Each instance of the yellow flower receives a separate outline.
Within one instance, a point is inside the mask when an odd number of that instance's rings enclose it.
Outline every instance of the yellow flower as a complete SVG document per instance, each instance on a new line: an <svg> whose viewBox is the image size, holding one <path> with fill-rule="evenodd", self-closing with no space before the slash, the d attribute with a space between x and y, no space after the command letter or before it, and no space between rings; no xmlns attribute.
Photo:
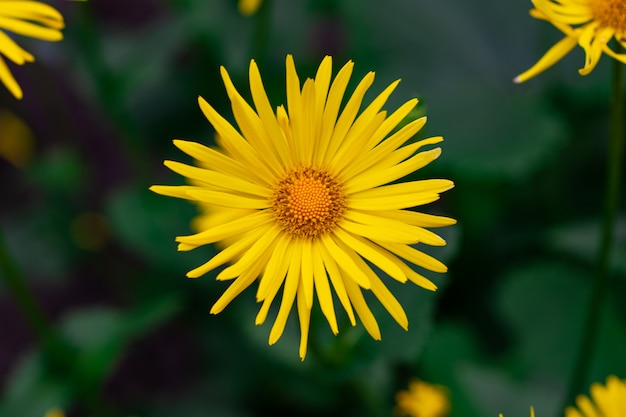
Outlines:
<svg viewBox="0 0 626 417"><path fill-rule="evenodd" d="M624 47L626 47L626 3L622 0L532 0L535 8L531 10L531 15L536 18L548 21L565 34L564 38L553 46L535 65L525 72L517 76L513 81L520 83L532 78L555 64L578 44L585 51L585 66L578 71L582 75L587 75L594 69L603 53L604 53L626 64L626 54L617 54L607 44L614 38Z"/></svg>
<svg viewBox="0 0 626 417"><path fill-rule="evenodd" d="M450 410L450 405L448 391L444 386L430 384L415 378L409 383L409 387L407 391L401 391L396 394L396 414L412 417L442 417L448 414Z"/></svg>
<svg viewBox="0 0 626 417"><path fill-rule="evenodd" d="M281 337L290 311L296 300L301 332L300 357L305 358L311 310L315 293L333 334L339 333L330 284L352 323L356 325L354 310L373 339L381 339L378 325L364 298L362 290L370 290L404 329L408 328L407 316L399 303L366 260L399 282L411 281L429 290L436 290L434 284L407 265L405 261L442 274L447 269L441 262L411 246L418 243L443 246L446 241L425 228L455 224L453 219L406 210L438 200L440 193L453 187L452 181L440 179L401 182L397 181L431 162L441 154L440 147L415 154L421 147L441 142L444 138L434 137L405 145L426 123L425 117L411 122L397 131L392 132L417 104L417 99L410 100L389 115L380 110L400 80L392 83L358 115L364 95L375 79L372 71L363 78L341 110L341 104L354 66L349 61L331 81L332 66L330 56L323 59L314 79L307 79L301 87L292 56L288 55L286 61L286 93L288 110L281 106L274 112L264 89L257 65L251 60L249 74L253 107L246 102L235 88L223 66L221 72L239 131L200 97L199 106L217 132L220 148L214 149L192 142L175 139L174 144L195 159L201 168L166 160L165 166L193 181L190 186L152 186L152 190L161 194L196 201L206 212L197 223L204 229L195 235L178 237L179 250L185 251L216 242L223 250L206 263L186 274L193 279L227 263L232 264L217 274L217 280L235 280L212 308L211 313L218 314L240 293L258 279L257 302L263 302L255 322L262 325L280 288L284 288L279 310L269 336L270 346Z"/></svg>
<svg viewBox="0 0 626 417"><path fill-rule="evenodd" d="M21 89L2 57L4 56L15 64L22 65L27 62L34 62L34 56L22 48L10 37L4 31L8 31L17 34L48 41L60 41L63 37L61 30L65 27L62 15L53 7L37 1L13 0L0 0L0 80L17 99L21 99L23 94Z"/></svg>
<svg viewBox="0 0 626 417"><path fill-rule="evenodd" d="M584 395L579 395L576 399L577 408L573 407L568 407L565 411L565 417L622 417L626 416L626 380L621 380L617 377L613 375L607 378L606 385L595 383L591 385L591 398Z"/></svg>
<svg viewBox="0 0 626 417"><path fill-rule="evenodd" d="M255 14L258 10L262 4L262 0L239 0L238 5L239 12L244 15L249 16Z"/></svg>

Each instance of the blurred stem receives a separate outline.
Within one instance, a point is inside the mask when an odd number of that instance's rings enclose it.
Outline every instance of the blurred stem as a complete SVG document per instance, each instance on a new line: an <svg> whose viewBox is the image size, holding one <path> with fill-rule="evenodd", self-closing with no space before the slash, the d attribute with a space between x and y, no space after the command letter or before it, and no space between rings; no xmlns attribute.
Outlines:
<svg viewBox="0 0 626 417"><path fill-rule="evenodd" d="M49 346L55 337L51 326L45 314L30 291L12 258L1 232L0 233L0 277L5 283L10 293L27 321L39 344L44 347Z"/></svg>
<svg viewBox="0 0 626 417"><path fill-rule="evenodd" d="M603 301L605 296L610 268L610 255L612 251L615 226L619 203L620 181L622 169L621 165L624 146L624 98L623 63L613 59L612 90L609 134L607 178L604 214L601 227L600 243L597 255L596 271L594 277L592 291L575 368L572 375L565 400L567 405L573 404L577 394L587 391L585 384L588 375L596 344ZM619 46L616 53L620 53Z"/></svg>
<svg viewBox="0 0 626 417"><path fill-rule="evenodd" d="M98 393L90 389L88 385L82 383L81 377L74 372L76 352L55 330L48 319L45 313L28 287L23 276L12 257L0 229L0 278L5 284L10 294L23 314L37 341L42 350L45 365L53 378L72 381L82 401L90 411L101 417L105 417L110 414L103 406Z"/></svg>
<svg viewBox="0 0 626 417"><path fill-rule="evenodd" d="M121 75L115 73L106 62L98 27L87 7L79 8L81 14L80 18L76 19L77 34L76 39L92 82L92 87L99 104L103 106L105 113L111 121L121 139L121 145L136 175L141 179L148 179L148 166L141 140L141 131L128 109L124 89L124 83Z"/></svg>
<svg viewBox="0 0 626 417"><path fill-rule="evenodd" d="M257 13L252 43L252 56L262 68L265 63L267 56L268 37L269 31L270 21L271 0L264 0Z"/></svg>

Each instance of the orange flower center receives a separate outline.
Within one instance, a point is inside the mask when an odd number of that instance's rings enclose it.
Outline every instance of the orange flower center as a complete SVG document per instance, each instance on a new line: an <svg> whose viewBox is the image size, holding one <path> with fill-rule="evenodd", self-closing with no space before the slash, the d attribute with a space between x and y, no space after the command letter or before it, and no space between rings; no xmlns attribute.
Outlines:
<svg viewBox="0 0 626 417"><path fill-rule="evenodd" d="M333 229L342 217L345 207L343 192L339 183L326 171L309 167L296 169L289 172L276 184L272 197L272 203L277 221L286 232L298 237L314 238Z"/></svg>
<svg viewBox="0 0 626 417"><path fill-rule="evenodd" d="M626 31L626 1L622 0L589 0L590 7L595 20L599 22L604 27L611 27L618 31Z"/></svg>

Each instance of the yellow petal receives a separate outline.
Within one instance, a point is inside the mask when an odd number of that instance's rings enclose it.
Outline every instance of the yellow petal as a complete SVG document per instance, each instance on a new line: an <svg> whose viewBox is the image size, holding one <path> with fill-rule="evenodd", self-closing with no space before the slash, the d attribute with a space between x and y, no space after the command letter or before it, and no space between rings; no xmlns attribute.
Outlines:
<svg viewBox="0 0 626 417"><path fill-rule="evenodd" d="M346 289L350 299L358 316L367 331L374 340L381 340L381 336L379 327L375 318L368 306L358 285L354 281L347 279L349 280L345 280Z"/></svg>
<svg viewBox="0 0 626 417"><path fill-rule="evenodd" d="M331 235L322 235L321 242L329 253L337 265L347 273L348 277L356 282L362 287L368 289L371 287L368 279L364 272L354 263L348 253L341 248L334 240ZM349 252L351 249L347 248Z"/></svg>
<svg viewBox="0 0 626 417"><path fill-rule="evenodd" d="M304 283L300 281L300 286L297 292L297 307L300 325L300 338L299 355L302 361L306 355L308 341L308 337L310 325L311 307L305 299L306 296L304 295L305 291L303 287Z"/></svg>
<svg viewBox="0 0 626 417"><path fill-rule="evenodd" d="M348 315L352 327L356 325L356 321L348 294L344 283L344 279L339 269L332 256L323 244L319 243L318 247L322 256L325 267L331 282L344 309Z"/></svg>
<svg viewBox="0 0 626 417"><path fill-rule="evenodd" d="M295 299L300 280L299 277L301 268L300 264L301 258L301 242L296 240L291 243L294 245L294 251L292 255L291 260L285 281L282 298L278 314L270 332L269 340L269 344L272 345L277 342L282 335L286 324L287 319Z"/></svg>
<svg viewBox="0 0 626 417"><path fill-rule="evenodd" d="M565 37L548 50L539 61L533 65L530 69L515 77L513 81L516 83L521 83L527 81L527 80L536 76L556 63L574 48L577 43L577 39L572 37Z"/></svg>
<svg viewBox="0 0 626 417"><path fill-rule="evenodd" d="M312 246L312 261L314 284L321 310L327 320L332 331L335 336L338 332L338 328L332 295L328 279L322 257L323 250L317 240Z"/></svg>
<svg viewBox="0 0 626 417"><path fill-rule="evenodd" d="M344 231L339 228L333 232L346 246L353 249L359 255L367 259L386 273L393 278L401 282L406 282L407 278L402 271L391 258L390 254L383 250L377 245L367 240ZM366 265L364 270L362 263L360 270L363 270L368 277L368 282L372 274L369 274L370 268Z"/></svg>
<svg viewBox="0 0 626 417"><path fill-rule="evenodd" d="M417 265L429 270L440 273L447 272L447 267L438 260L408 245L385 242L379 242L380 245L391 252Z"/></svg>
<svg viewBox="0 0 626 417"><path fill-rule="evenodd" d="M21 99L23 95L22 91L19 85L13 76L11 72L3 59L0 56L0 80L13 95L17 99Z"/></svg>

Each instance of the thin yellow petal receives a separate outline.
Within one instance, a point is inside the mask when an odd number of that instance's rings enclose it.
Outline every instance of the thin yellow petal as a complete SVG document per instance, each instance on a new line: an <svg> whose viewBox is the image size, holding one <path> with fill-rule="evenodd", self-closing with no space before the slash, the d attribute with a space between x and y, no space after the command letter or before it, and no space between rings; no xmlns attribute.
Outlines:
<svg viewBox="0 0 626 417"><path fill-rule="evenodd" d="M312 261L314 284L321 310L327 320L332 331L335 336L338 332L338 328L332 295L329 283L329 279L327 276L322 257L323 249L317 240L312 246Z"/></svg>
<svg viewBox="0 0 626 417"><path fill-rule="evenodd" d="M204 264L187 273L187 277L192 278L197 278L207 273L215 268L233 260L238 257L247 250L266 233L266 229L260 228L247 234L218 253L207 262Z"/></svg>
<svg viewBox="0 0 626 417"><path fill-rule="evenodd" d="M210 314L218 314L234 299L253 283L256 279L261 271L260 269L253 268L246 271L229 285L226 291L220 297L215 303L210 310Z"/></svg>
<svg viewBox="0 0 626 417"><path fill-rule="evenodd" d="M180 236L176 238L176 242L185 243L191 245L199 246L220 241L226 239L255 228L273 224L274 222L273 215L266 211L260 211L228 223L223 224L211 229L193 235L185 236Z"/></svg>
<svg viewBox="0 0 626 417"><path fill-rule="evenodd" d="M282 232L278 227L272 227L267 230L244 254L237 262L221 271L216 278L218 280L226 280L231 279L243 274L247 269L255 268L255 270L259 263L262 270L264 268L273 250L277 236Z"/></svg>
<svg viewBox="0 0 626 417"><path fill-rule="evenodd" d="M272 176L271 172L251 146L228 121L221 116L208 102L199 96L198 101L200 107L205 116L214 127L222 140L222 144L226 147L228 151L243 163L250 166L252 174L255 174L258 179L262 182L268 183Z"/></svg>
<svg viewBox="0 0 626 417"><path fill-rule="evenodd" d="M257 291L256 300L259 302L265 300L269 294L270 288L278 282L282 283L288 268L290 258L292 249L291 238L286 235L280 235L279 237L272 255L266 266Z"/></svg>
<svg viewBox="0 0 626 417"><path fill-rule="evenodd" d="M348 277L353 280L365 289L370 289L370 284L368 279L364 272L354 263L348 253L341 248L334 240L331 235L323 235L321 239L322 243L326 249L338 266L347 273Z"/></svg>
<svg viewBox="0 0 626 417"><path fill-rule="evenodd" d="M313 301L313 276L312 245L312 241L309 239L304 239L302 244L301 265L301 281L306 303L309 309L312 307Z"/></svg>
<svg viewBox="0 0 626 417"><path fill-rule="evenodd" d="M22 48L16 43L8 36L4 32L0 31L0 55L4 55L11 61L18 65L22 65L27 62L34 62L34 56Z"/></svg>
<svg viewBox="0 0 626 417"><path fill-rule="evenodd" d="M209 203L213 205L230 208L261 209L270 208L271 204L268 199L264 199L250 198L230 193L221 192L204 189L192 190L188 191L189 195L195 200L201 202Z"/></svg>
<svg viewBox="0 0 626 417"><path fill-rule="evenodd" d="M345 280L346 289L350 299L359 318L367 331L374 340L381 340L381 336L379 327L375 318L368 306L364 298L360 288L353 280Z"/></svg>
<svg viewBox="0 0 626 417"><path fill-rule="evenodd" d="M352 249L359 255L367 259L386 273L393 278L401 282L406 282L407 278L400 268L390 258L390 254L383 250L377 245L369 241L358 236L352 235L339 228L333 232L346 246ZM371 269L365 265L367 267L364 271L370 280L371 275L367 272ZM363 268L358 269L363 271Z"/></svg>
<svg viewBox="0 0 626 417"><path fill-rule="evenodd" d="M561 59L577 45L577 39L572 37L565 37L548 50L539 60L530 69L515 77L513 81L516 83L521 83L527 81L527 80L536 76L553 65Z"/></svg>
<svg viewBox="0 0 626 417"><path fill-rule="evenodd" d="M3 17L0 16L0 26L3 30L7 30L17 34L48 41L59 41L63 39L63 34L57 29L45 27L26 21Z"/></svg>
<svg viewBox="0 0 626 417"><path fill-rule="evenodd" d="M277 247L269 261L261 280L257 294L257 301L264 301L256 317L255 322L256 325L263 324L266 319L271 305L286 277L290 266L294 251L294 246L290 244L290 239L284 239L284 242L279 240ZM286 245L282 246L283 243L287 243ZM282 248L283 252L279 252Z"/></svg>
<svg viewBox="0 0 626 417"><path fill-rule="evenodd" d="M354 314L348 294L344 283L344 279L333 257L329 252L324 245L321 243L317 245L323 258L324 265L334 289L344 309L348 315L351 325L355 327L356 323Z"/></svg>
<svg viewBox="0 0 626 417"><path fill-rule="evenodd" d="M353 61L348 61L337 74L333 81L327 98L323 116L322 129L317 150L317 160L322 161L326 160L326 155L331 154L328 150L334 132L337 119L344 94L352 73L354 65Z"/></svg>
<svg viewBox="0 0 626 417"><path fill-rule="evenodd" d="M300 325L300 338L299 355L302 361L305 358L307 349L308 339L309 330L310 326L311 306L308 305L304 295L305 291L303 287L304 284L301 280L300 286L297 292L297 307Z"/></svg>
<svg viewBox="0 0 626 417"><path fill-rule="evenodd" d="M293 305L296 295L300 280L299 277L301 268L300 264L301 258L301 242L296 240L291 243L295 246L291 259L291 260L285 281L282 298L278 314L270 332L269 341L269 345L275 344L283 334L287 319Z"/></svg>
<svg viewBox="0 0 626 417"><path fill-rule="evenodd" d="M415 226L433 228L442 227L457 224L456 220L451 218L442 216L429 214L407 210L391 210L387 211L380 211L376 212L376 216L381 216L401 222L410 224Z"/></svg>
<svg viewBox="0 0 626 417"><path fill-rule="evenodd" d="M0 56L0 80L13 95L17 99L22 99L23 93L19 85L13 76L11 72L3 59Z"/></svg>
<svg viewBox="0 0 626 417"><path fill-rule="evenodd" d="M390 183L404 177L413 172L427 165L441 155L441 148L436 148L431 150L422 152L405 161L385 170L370 170L350 180L346 185L345 192L350 194L377 187L381 185Z"/></svg>
<svg viewBox="0 0 626 417"><path fill-rule="evenodd" d="M371 269L367 268L368 272L367 273L372 284L371 291L396 321L404 330L408 330L408 319L404 310L399 302L392 294L382 281ZM362 268L366 268L367 266L363 260L355 259L355 262L360 263Z"/></svg>
<svg viewBox="0 0 626 417"><path fill-rule="evenodd" d="M327 155L334 155L343 143L347 134L355 119L361 105L364 95L372 84L375 76L373 72L369 72L359 83L341 113L334 127L334 131L327 150Z"/></svg>
<svg viewBox="0 0 626 417"><path fill-rule="evenodd" d="M380 245L391 252L419 266L432 271L442 273L447 272L447 267L438 260L408 245L385 242L379 242Z"/></svg>

